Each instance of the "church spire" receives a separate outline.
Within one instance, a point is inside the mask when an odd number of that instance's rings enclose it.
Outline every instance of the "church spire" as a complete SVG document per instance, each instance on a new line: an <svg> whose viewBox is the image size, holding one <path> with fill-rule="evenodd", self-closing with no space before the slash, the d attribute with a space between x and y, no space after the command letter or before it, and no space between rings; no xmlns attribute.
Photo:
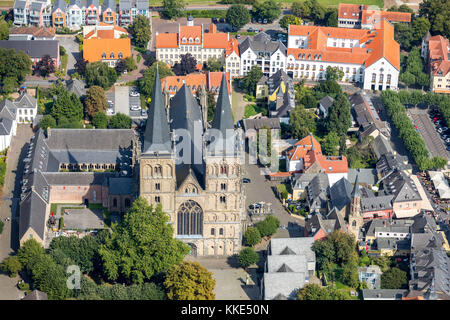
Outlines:
<svg viewBox="0 0 450 320"><path fill-rule="evenodd" d="M359 185L360 184L359 179L359 172L356 177L356 178L353 190L351 196L352 194L352 198L357 198L355 197L361 198L360 190Z"/></svg>
<svg viewBox="0 0 450 320"><path fill-rule="evenodd" d="M172 153L172 146L170 136L169 129L163 97L162 96L161 83L159 75L158 64L157 66L153 89L150 106L148 112L148 117L144 137L144 146L143 153L152 153L156 152L161 153Z"/></svg>
<svg viewBox="0 0 450 320"><path fill-rule="evenodd" d="M212 128L216 129L221 131L225 138L226 130L230 129L234 129L234 125L231 107L228 91L228 87L226 77L226 73L223 73L223 75L219 94L212 124Z"/></svg>

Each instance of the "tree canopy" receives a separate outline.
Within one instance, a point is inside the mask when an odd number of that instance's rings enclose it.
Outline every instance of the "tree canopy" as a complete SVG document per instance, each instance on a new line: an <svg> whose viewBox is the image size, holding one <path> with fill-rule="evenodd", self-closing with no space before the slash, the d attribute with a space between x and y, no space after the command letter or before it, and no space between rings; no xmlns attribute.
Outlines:
<svg viewBox="0 0 450 320"><path fill-rule="evenodd" d="M162 272L166 272L175 264L180 263L189 251L189 247L173 237L173 227L168 224L168 217L162 210L160 205L154 208L148 204L146 200L142 198L138 198L133 203L121 222L106 241L105 244L100 247L99 252L102 259L105 276L110 280L124 279L125 281L139 284Z"/></svg>
<svg viewBox="0 0 450 320"><path fill-rule="evenodd" d="M301 25L303 21L302 20L302 19L294 15L285 15L280 19L279 23L281 27L287 31L289 27L289 25Z"/></svg>
<svg viewBox="0 0 450 320"><path fill-rule="evenodd" d="M180 62L175 63L173 67L173 71L176 75L180 76L181 75L186 75L190 73L192 73L197 70L196 68L197 62L196 58L191 54L187 53L185 54L180 55Z"/></svg>
<svg viewBox="0 0 450 320"><path fill-rule="evenodd" d="M0 48L0 89L2 93L10 93L21 84L22 84L28 74L31 74L31 70L32 62L28 55L22 51L18 51L17 54L14 49L8 49Z"/></svg>
<svg viewBox="0 0 450 320"><path fill-rule="evenodd" d="M235 28L239 30L240 29L246 24L249 23L251 18L249 10L243 5L241 4L237 4L233 5L227 10L226 17L227 22Z"/></svg>
<svg viewBox="0 0 450 320"><path fill-rule="evenodd" d="M247 75L242 78L241 83L241 88L249 94L255 96L256 92L256 85L263 75L261 68L257 65L253 65Z"/></svg>
<svg viewBox="0 0 450 320"><path fill-rule="evenodd" d="M158 61L154 63L148 68L145 71L142 79L139 80L139 84L140 92L147 97L151 97L155 78L156 72L156 68L158 65L160 79L161 79L167 76L173 76L174 74L170 68L163 62Z"/></svg>
<svg viewBox="0 0 450 320"><path fill-rule="evenodd" d="M297 294L298 300L350 300L349 294L338 290L332 287L323 287L323 288L316 284L306 284L303 288L299 289Z"/></svg>
<svg viewBox="0 0 450 320"><path fill-rule="evenodd" d="M238 256L238 261L239 265L243 268L246 268L258 262L259 260L259 256L257 252L255 252L253 248L249 247L245 248L243 248L240 252Z"/></svg>
<svg viewBox="0 0 450 320"><path fill-rule="evenodd" d="M108 66L108 64L104 62L98 61L99 62L88 63L86 66L85 77L87 86L89 87L94 85L99 86L106 90L110 88L117 80L117 74L114 68Z"/></svg>
<svg viewBox="0 0 450 320"><path fill-rule="evenodd" d="M289 121L291 132L294 138L300 139L306 136L311 133L314 133L316 130L316 124L315 117L314 113L304 108L303 105L297 105L291 112Z"/></svg>
<svg viewBox="0 0 450 320"><path fill-rule="evenodd" d="M108 123L108 128L113 129L130 129L132 124L132 122L131 118L127 115L120 112L110 117Z"/></svg>
<svg viewBox="0 0 450 320"><path fill-rule="evenodd" d="M149 42L151 38L150 25L150 19L143 15L138 15L133 19L133 23L132 23L129 28L135 45L140 48L147 48Z"/></svg>
<svg viewBox="0 0 450 320"><path fill-rule="evenodd" d="M36 64L35 69L41 76L46 77L50 74L55 72L56 69L55 64L53 60L50 56L51 55L45 55Z"/></svg>
<svg viewBox="0 0 450 320"><path fill-rule="evenodd" d="M261 235L258 229L258 228L253 227L249 227L244 234L244 238L245 244L249 246L253 246L257 244L261 241Z"/></svg>
<svg viewBox="0 0 450 320"><path fill-rule="evenodd" d="M107 110L108 106L106 98L105 92L102 87L96 86L92 86L87 90L86 95L86 97L84 102L85 104L86 112L91 119L96 113L100 112L104 112Z"/></svg>
<svg viewBox="0 0 450 320"><path fill-rule="evenodd" d="M164 0L162 1L163 7L163 14L166 18L171 19L176 18L182 16L182 12L184 9L185 5L184 0Z"/></svg>
<svg viewBox="0 0 450 320"><path fill-rule="evenodd" d="M407 283L407 273L404 271L398 268L394 267L389 269L381 275L381 288L384 289L402 289L406 287Z"/></svg>
<svg viewBox="0 0 450 320"><path fill-rule="evenodd" d="M167 291L168 298L172 300L214 300L215 298L214 290L216 282L211 273L197 262L187 262L186 261L173 265L167 273L164 285Z"/></svg>
<svg viewBox="0 0 450 320"><path fill-rule="evenodd" d="M213 72L217 72L222 70L223 64L220 60L215 57L212 57L208 59L206 63L206 69L209 71Z"/></svg>
<svg viewBox="0 0 450 320"><path fill-rule="evenodd" d="M325 120L325 127L327 130L327 132L334 132L340 136L344 136L350 127L352 123L352 119L350 109L350 104L346 96L341 94L334 100L332 105L329 109L329 111Z"/></svg>
<svg viewBox="0 0 450 320"><path fill-rule="evenodd" d="M428 19L430 23L431 27L431 32L434 34L440 34L446 37L446 38L450 38L450 11L448 7L448 0L423 0L419 5L419 15Z"/></svg>
<svg viewBox="0 0 450 320"><path fill-rule="evenodd" d="M259 0L261 1L257 1L253 4L252 11L253 15L258 18L265 19L270 23L277 19L281 14L281 4L278 2L274 0Z"/></svg>

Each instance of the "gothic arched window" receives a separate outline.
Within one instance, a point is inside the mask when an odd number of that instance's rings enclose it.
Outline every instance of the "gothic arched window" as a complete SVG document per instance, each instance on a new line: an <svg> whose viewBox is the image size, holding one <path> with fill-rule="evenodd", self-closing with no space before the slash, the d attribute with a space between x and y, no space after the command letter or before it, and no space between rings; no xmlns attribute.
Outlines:
<svg viewBox="0 0 450 320"><path fill-rule="evenodd" d="M188 200L180 206L177 216L178 216L177 231L178 235L202 235L203 227L203 211L197 202L192 200Z"/></svg>

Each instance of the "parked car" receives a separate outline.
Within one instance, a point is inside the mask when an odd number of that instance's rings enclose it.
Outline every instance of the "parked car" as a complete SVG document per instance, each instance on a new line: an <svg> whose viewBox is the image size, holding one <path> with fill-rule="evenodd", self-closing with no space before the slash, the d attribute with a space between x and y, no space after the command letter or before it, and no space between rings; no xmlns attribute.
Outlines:
<svg viewBox="0 0 450 320"><path fill-rule="evenodd" d="M446 151L450 151L450 145L448 145L446 149L448 150Z"/></svg>
<svg viewBox="0 0 450 320"><path fill-rule="evenodd" d="M263 19L263 24L267 24L268 22L268 20L267 19Z"/></svg>
<svg viewBox="0 0 450 320"><path fill-rule="evenodd" d="M249 209L257 209L261 208L261 205L257 203L255 203L250 205L249 204Z"/></svg>
<svg viewBox="0 0 450 320"><path fill-rule="evenodd" d="M258 19L258 23L262 24L260 23L262 23L262 19L260 19L262 18Z"/></svg>
<svg viewBox="0 0 450 320"><path fill-rule="evenodd" d="M243 183L251 183L251 179L248 178L244 178L242 179Z"/></svg>
<svg viewBox="0 0 450 320"><path fill-rule="evenodd" d="M221 23L225 23L225 19L224 18L220 18L219 21Z"/></svg>
<svg viewBox="0 0 450 320"><path fill-rule="evenodd" d="M141 116L147 116L147 111L144 109L142 109L141 112Z"/></svg>
<svg viewBox="0 0 450 320"><path fill-rule="evenodd" d="M437 130L438 133L442 133L443 131L441 127L438 127Z"/></svg>
<svg viewBox="0 0 450 320"><path fill-rule="evenodd" d="M448 127L443 127L442 129L445 133L449 128Z"/></svg>
<svg viewBox="0 0 450 320"><path fill-rule="evenodd" d="M240 34L236 34L236 39L240 39L241 37L241 35Z"/></svg>
<svg viewBox="0 0 450 320"><path fill-rule="evenodd" d="M138 97L140 94L135 90L131 90L129 94L130 96L134 97Z"/></svg>
<svg viewBox="0 0 450 320"><path fill-rule="evenodd" d="M141 107L136 105L134 105L130 107L130 110L133 111L140 111L141 109Z"/></svg>
<svg viewBox="0 0 450 320"><path fill-rule="evenodd" d="M248 27L247 32L254 32L253 28L249 28Z"/></svg>
<svg viewBox="0 0 450 320"><path fill-rule="evenodd" d="M441 136L442 139L445 140L449 137L448 136L444 134L444 135Z"/></svg>
<svg viewBox="0 0 450 320"><path fill-rule="evenodd" d="M212 23L216 24L218 21L219 20L215 17L212 18Z"/></svg>

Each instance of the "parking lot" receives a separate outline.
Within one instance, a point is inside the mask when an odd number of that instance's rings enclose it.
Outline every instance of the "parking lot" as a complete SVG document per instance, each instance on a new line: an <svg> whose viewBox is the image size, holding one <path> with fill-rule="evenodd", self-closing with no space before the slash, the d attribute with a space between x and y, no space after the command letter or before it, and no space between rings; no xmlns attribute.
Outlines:
<svg viewBox="0 0 450 320"><path fill-rule="evenodd" d="M438 132L436 131L436 127L432 121L429 116L428 109L410 108L412 109L408 109L409 116L410 115L414 125L418 127L416 129L420 133L424 140L427 148L432 156L439 156L448 159L450 154L446 149L446 145Z"/></svg>
<svg viewBox="0 0 450 320"><path fill-rule="evenodd" d="M139 96L134 96L130 95L130 92L137 91L137 88L126 86L115 86L106 93L106 97L108 102L109 108L107 114L110 115L121 113L128 115L132 118L139 119L145 118L147 115L145 110L141 110L141 104Z"/></svg>

